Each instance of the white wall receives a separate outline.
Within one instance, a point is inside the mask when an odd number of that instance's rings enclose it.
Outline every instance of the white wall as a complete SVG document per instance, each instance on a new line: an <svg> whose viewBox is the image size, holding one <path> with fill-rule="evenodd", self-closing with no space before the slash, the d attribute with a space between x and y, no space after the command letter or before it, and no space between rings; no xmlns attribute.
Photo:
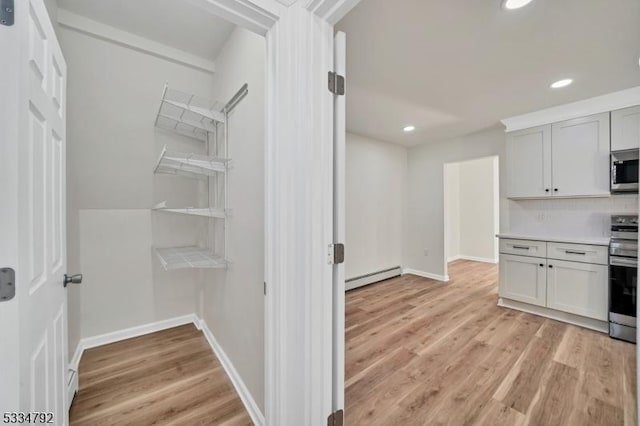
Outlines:
<svg viewBox="0 0 640 426"><path fill-rule="evenodd" d="M203 145L154 128L154 121L164 84L168 81L175 87L205 95L212 93L212 75L202 72L60 27L59 37L68 66L67 180L68 184L68 268L70 273L84 273L84 282L78 286L71 286L69 292L69 337L70 353L74 352L79 339L195 312L199 274L191 270L164 272L151 250L153 245L163 246L196 243L198 239L197 218L163 215L149 210L156 203L165 199L173 206L197 205L199 186L189 179L170 176L154 176L153 170L162 146L168 144L175 149L202 151Z"/></svg>
<svg viewBox="0 0 640 426"><path fill-rule="evenodd" d="M445 255L448 262L460 256L460 216L461 212L460 207L460 163L450 163L444 165L444 180L445 184L444 199L445 210L444 214L445 226Z"/></svg>
<svg viewBox="0 0 640 426"><path fill-rule="evenodd" d="M476 133L463 137L436 143L425 144L410 149L408 157L409 168L407 225L405 233L405 250L403 258L404 267L436 275L444 279L446 263L444 241L445 224L444 213L444 177L443 168L445 164L492 156L500 156L500 169L503 169L505 136L503 129L495 128ZM508 212L506 196L503 190L504 185L500 185L500 220L502 229L508 225Z"/></svg>
<svg viewBox="0 0 640 426"><path fill-rule="evenodd" d="M407 149L401 146L371 139L347 132L346 141L346 220L345 265L347 279L397 266L402 266L403 235L407 184Z"/></svg>
<svg viewBox="0 0 640 426"><path fill-rule="evenodd" d="M497 205L496 200L498 180L498 157L488 157L461 163L460 172L460 195L461 199L460 203L462 212L460 225L461 229L461 254L466 257L495 261L497 257L497 240L495 236L499 231L496 222L496 217L500 214L496 209Z"/></svg>
<svg viewBox="0 0 640 426"><path fill-rule="evenodd" d="M265 92L265 39L243 29L235 29L217 59L213 90L217 99L227 102L244 83L249 84L249 94L235 109L229 118L229 142L232 167L229 173L229 207L232 215L227 219L229 256L232 262L227 271L205 271L201 298L202 316L240 375L259 407L264 413L264 296L263 292L264 270L264 189Z"/></svg>

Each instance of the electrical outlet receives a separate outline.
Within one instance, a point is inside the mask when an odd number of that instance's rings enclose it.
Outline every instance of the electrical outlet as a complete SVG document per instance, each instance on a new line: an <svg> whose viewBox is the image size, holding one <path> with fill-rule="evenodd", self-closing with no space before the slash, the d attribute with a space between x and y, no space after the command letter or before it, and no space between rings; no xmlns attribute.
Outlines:
<svg viewBox="0 0 640 426"><path fill-rule="evenodd" d="M428 256L429 255L429 251L426 247L424 250L424 256Z"/></svg>

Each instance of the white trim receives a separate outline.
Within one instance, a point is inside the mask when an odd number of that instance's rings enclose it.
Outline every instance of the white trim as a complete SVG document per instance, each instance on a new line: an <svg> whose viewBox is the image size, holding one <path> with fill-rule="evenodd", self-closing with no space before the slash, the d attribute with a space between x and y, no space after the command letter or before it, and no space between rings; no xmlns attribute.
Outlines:
<svg viewBox="0 0 640 426"><path fill-rule="evenodd" d="M335 25L351 10L362 0L311 0L306 8L318 16L325 20L331 25Z"/></svg>
<svg viewBox="0 0 640 426"><path fill-rule="evenodd" d="M184 316L168 319L129 328L82 339L79 344L83 346L82 351L100 346L160 331L191 323L195 324L198 320L196 314L190 314Z"/></svg>
<svg viewBox="0 0 640 426"><path fill-rule="evenodd" d="M185 0L193 5L202 9L208 13L220 17L237 25L260 35L264 36L268 33L278 20L285 6L273 0Z"/></svg>
<svg viewBox="0 0 640 426"><path fill-rule="evenodd" d="M450 278L448 275L440 275L422 271L414 269L408 268L403 268L402 275L409 274L419 276L425 278L437 280L437 281L448 282Z"/></svg>
<svg viewBox="0 0 640 426"><path fill-rule="evenodd" d="M576 315L526 303L503 298L498 298L498 306L517 310L548 318L559 321L579 326L604 333L609 333L609 326L608 322L597 320Z"/></svg>
<svg viewBox="0 0 640 426"><path fill-rule="evenodd" d="M232 383L236 391L243 403L255 426L262 426L266 423L264 416L253 397L246 386L240 375L220 345L204 320L200 319L195 324L203 333L221 365L222 365L228 377Z"/></svg>
<svg viewBox="0 0 640 426"><path fill-rule="evenodd" d="M498 259L489 258L472 256L462 255L456 255L452 257L447 259L448 263L457 260L465 260L485 263L496 264L498 263Z"/></svg>
<svg viewBox="0 0 640 426"><path fill-rule="evenodd" d="M215 63L212 61L157 42L98 22L63 9L58 9L58 21L61 26L84 34L144 53L203 71L211 73L215 73Z"/></svg>
<svg viewBox="0 0 640 426"><path fill-rule="evenodd" d="M500 121L506 126L506 131L509 132L562 121L620 109L633 106L640 105L640 86L587 99L538 111L504 119Z"/></svg>
<svg viewBox="0 0 640 426"><path fill-rule="evenodd" d="M346 291L392 278L402 275L402 270L400 266L395 267L380 271L358 277L350 278L345 281L345 289Z"/></svg>

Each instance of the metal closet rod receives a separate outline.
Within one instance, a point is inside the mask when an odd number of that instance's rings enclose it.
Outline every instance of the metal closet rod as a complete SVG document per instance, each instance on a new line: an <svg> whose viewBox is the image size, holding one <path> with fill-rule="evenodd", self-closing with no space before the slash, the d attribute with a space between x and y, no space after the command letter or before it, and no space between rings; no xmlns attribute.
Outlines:
<svg viewBox="0 0 640 426"><path fill-rule="evenodd" d="M228 114L230 112L234 109L237 105L248 93L248 85L246 82L239 90L231 99L225 106L223 109L223 112Z"/></svg>

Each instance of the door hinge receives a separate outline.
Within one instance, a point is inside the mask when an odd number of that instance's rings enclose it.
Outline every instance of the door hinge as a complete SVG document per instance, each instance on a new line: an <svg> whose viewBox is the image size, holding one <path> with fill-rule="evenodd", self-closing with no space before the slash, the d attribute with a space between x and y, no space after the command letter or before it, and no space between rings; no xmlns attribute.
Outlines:
<svg viewBox="0 0 640 426"><path fill-rule="evenodd" d="M345 77L336 73L337 72L328 71L328 85L329 91L335 95L339 95L340 96L345 95Z"/></svg>
<svg viewBox="0 0 640 426"><path fill-rule="evenodd" d="M6 268L0 268L0 302L8 301L14 298L15 294L15 273L14 269L5 267Z"/></svg>
<svg viewBox="0 0 640 426"><path fill-rule="evenodd" d="M335 412L330 414L328 418L328 426L343 426L344 420L344 412L343 410L339 410Z"/></svg>
<svg viewBox="0 0 640 426"><path fill-rule="evenodd" d="M15 15L14 6L14 0L0 0L0 25L11 26L14 24L14 13Z"/></svg>
<svg viewBox="0 0 640 426"><path fill-rule="evenodd" d="M328 245L328 264L334 265L344 263L344 244L340 243L337 243Z"/></svg>

